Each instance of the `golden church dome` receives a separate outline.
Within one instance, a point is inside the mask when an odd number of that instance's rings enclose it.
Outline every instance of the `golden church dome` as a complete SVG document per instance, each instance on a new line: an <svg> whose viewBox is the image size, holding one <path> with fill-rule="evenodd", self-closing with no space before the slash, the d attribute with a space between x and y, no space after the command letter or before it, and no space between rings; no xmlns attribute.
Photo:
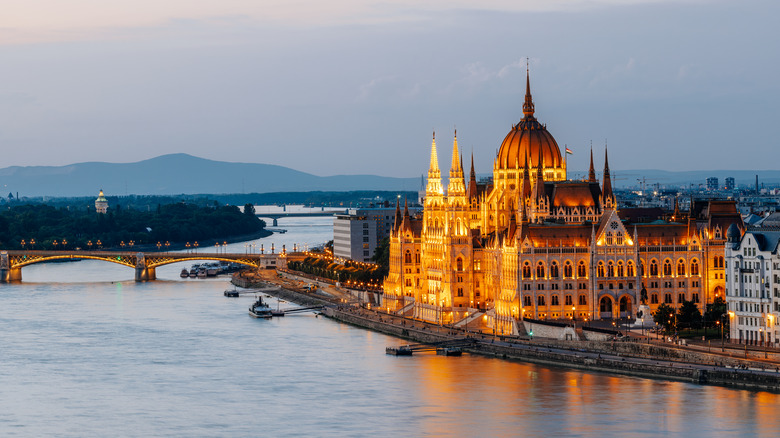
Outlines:
<svg viewBox="0 0 780 438"><path fill-rule="evenodd" d="M537 121L534 115L534 105L532 101L530 90L530 82L527 75L527 89L523 106L524 118L516 125L512 129L505 138L498 153L497 169L521 169L525 164L525 159L528 158L529 167L536 168L540 165L540 151L545 169L564 167L562 156L556 141L543 124Z"/></svg>

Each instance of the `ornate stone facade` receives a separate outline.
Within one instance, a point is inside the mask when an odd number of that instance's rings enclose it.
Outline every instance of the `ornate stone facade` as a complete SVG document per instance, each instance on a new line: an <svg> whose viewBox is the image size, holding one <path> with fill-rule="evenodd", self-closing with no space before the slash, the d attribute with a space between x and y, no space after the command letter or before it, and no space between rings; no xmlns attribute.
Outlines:
<svg viewBox="0 0 780 438"><path fill-rule="evenodd" d="M591 150L589 178L579 181L566 180L566 164L552 135L536 118L528 79L522 120L513 126L495 157L492 182L477 183L472 158L470 178L467 185L455 133L447 193L442 186L435 135L431 147L431 157L422 217L413 217L397 208L395 227L390 239L390 272L384 283L384 305L388 310L444 324L480 319L499 333L518 334L520 318L578 320L627 318L635 314L645 288L647 303L653 311L663 302L677 308L686 299L702 306L723 293L723 259L726 229L733 222L744 228L733 201L692 201L691 211L684 215L678 211L653 221L633 219L630 211L619 211L613 191L606 150L602 182L597 181Z"/></svg>

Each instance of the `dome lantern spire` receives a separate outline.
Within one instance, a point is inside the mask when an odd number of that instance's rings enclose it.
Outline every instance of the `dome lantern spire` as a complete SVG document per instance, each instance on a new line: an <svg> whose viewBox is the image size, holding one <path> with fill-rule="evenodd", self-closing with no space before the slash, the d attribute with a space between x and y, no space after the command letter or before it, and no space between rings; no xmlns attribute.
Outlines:
<svg viewBox="0 0 780 438"><path fill-rule="evenodd" d="M534 112L534 106L530 89L530 75L529 71L528 58L527 61L526 89L525 100L523 106L523 112L526 119L532 119Z"/></svg>

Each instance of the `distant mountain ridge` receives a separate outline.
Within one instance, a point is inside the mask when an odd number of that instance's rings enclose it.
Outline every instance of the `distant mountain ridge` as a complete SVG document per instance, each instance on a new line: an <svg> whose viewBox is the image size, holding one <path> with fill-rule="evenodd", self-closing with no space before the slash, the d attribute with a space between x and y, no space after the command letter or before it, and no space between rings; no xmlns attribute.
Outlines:
<svg viewBox="0 0 780 438"><path fill-rule="evenodd" d="M86 162L62 166L14 166L0 169L0 183L4 186L3 191L30 197L44 196L59 197L82 196L95 194L102 188L107 195L123 195L127 194L150 195L256 193L297 191L406 190L417 191L420 185L420 178L396 178L371 175L338 175L321 177L281 166L257 163L236 163L210 160L180 153L165 155L133 163Z"/></svg>
<svg viewBox="0 0 780 438"><path fill-rule="evenodd" d="M416 191L420 189L420 177L398 178L369 175L348 175L318 176L277 165L254 163L241 163L216 161L180 153L165 155L133 163L84 162L63 166L13 166L0 169L1 197L11 193L29 197L71 197L96 195L101 188L110 196L130 195L227 194L283 192L376 190L399 191ZM638 181L644 178L647 188L657 184L667 187L706 184L706 177L718 177L720 187L724 185L726 177L734 177L738 186L754 186L755 175L759 175L759 184L780 185L780 171L773 170L751 171L733 171L725 170L676 172L648 169L646 170L613 170L613 183L617 187L639 187ZM569 176L573 178L582 177L587 173L570 171Z"/></svg>

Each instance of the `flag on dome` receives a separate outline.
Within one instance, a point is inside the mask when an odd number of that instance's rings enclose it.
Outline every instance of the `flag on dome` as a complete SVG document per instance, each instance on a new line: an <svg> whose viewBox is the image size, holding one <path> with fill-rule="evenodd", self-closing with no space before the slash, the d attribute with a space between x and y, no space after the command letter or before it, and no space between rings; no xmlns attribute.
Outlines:
<svg viewBox="0 0 780 438"><path fill-rule="evenodd" d="M568 154L573 154L573 152L567 147L565 147L565 153Z"/></svg>

